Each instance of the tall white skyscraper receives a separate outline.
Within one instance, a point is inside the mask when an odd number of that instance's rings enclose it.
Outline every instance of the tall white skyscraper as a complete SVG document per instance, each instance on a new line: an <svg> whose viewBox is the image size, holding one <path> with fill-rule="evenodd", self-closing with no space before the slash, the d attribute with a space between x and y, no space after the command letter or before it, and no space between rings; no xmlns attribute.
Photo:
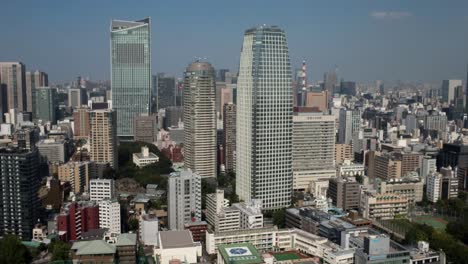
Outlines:
<svg viewBox="0 0 468 264"><path fill-rule="evenodd" d="M237 90L237 107L236 164L236 192L241 200L248 202L255 198L262 201L263 209L276 209L290 206L292 187L292 118L293 110L292 77L285 31L275 26L262 26L246 30L241 54Z"/></svg>
<svg viewBox="0 0 468 264"><path fill-rule="evenodd" d="M197 61L189 65L186 69L184 87L184 160L185 166L203 178L210 177L216 177L216 115L215 102L216 98L215 87L215 72L210 63Z"/></svg>
<svg viewBox="0 0 468 264"><path fill-rule="evenodd" d="M201 177L190 170L184 170L182 171L177 171L170 174L168 184L168 216L169 228L172 230L184 230L184 224L193 221L201 220Z"/></svg>

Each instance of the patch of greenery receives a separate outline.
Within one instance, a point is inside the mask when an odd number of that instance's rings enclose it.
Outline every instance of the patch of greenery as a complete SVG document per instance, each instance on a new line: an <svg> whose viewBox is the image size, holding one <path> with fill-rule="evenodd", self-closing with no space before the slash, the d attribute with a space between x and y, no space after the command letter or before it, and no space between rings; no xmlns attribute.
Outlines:
<svg viewBox="0 0 468 264"><path fill-rule="evenodd" d="M12 235L5 235L0 241L0 264L12 264L29 263L31 260L31 254L27 248L21 242L16 236Z"/></svg>
<svg viewBox="0 0 468 264"><path fill-rule="evenodd" d="M59 240L53 240L49 245L49 250L52 254L52 261L63 261L70 260L70 257L69 252L71 247L69 244Z"/></svg>
<svg viewBox="0 0 468 264"><path fill-rule="evenodd" d="M443 250L446 254L448 260L453 263L464 264L468 264L468 248L462 244L455 238L451 235L447 233L439 231L430 226L425 224L412 223L411 227L406 233L405 238L405 242L409 243L414 244L421 240L428 241L433 249L438 250Z"/></svg>
<svg viewBox="0 0 468 264"><path fill-rule="evenodd" d="M119 168L116 172L109 168L104 173L104 177L117 179L124 178L132 178L143 186L150 184L158 184L159 188L163 189L167 189L167 177L163 176L173 172L172 163L167 157L163 155L155 145L144 142L123 142L119 145L118 152L118 160ZM159 162L148 165L142 168L139 168L133 164L133 153L140 153L142 145L148 147L149 152L153 153L159 157Z"/></svg>

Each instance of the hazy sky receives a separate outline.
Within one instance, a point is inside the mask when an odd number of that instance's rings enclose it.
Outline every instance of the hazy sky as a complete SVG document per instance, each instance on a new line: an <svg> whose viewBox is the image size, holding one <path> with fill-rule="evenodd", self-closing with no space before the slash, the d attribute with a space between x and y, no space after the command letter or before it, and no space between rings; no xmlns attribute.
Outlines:
<svg viewBox="0 0 468 264"><path fill-rule="evenodd" d="M111 19L140 19L150 15L152 22L152 55L153 72L164 72L181 76L185 66L196 57L206 57L217 69L224 68L237 69L244 30L255 25L272 24L282 27L286 32L293 68L298 67L304 58L307 62L310 76L313 80L322 79L324 72L339 65L339 78L361 81L381 79L388 81L402 80L407 81L437 81L450 78L465 79L468 59L468 0L437 1L427 0L400 1L396 0L352 0L334 1L296 0L200 0L172 1L148 0L73 0L8 1L2 0L0 16L0 61L23 61L29 69L40 69L47 72L51 81L75 79L79 75L88 76L94 79L110 79L109 45L109 27Z"/></svg>

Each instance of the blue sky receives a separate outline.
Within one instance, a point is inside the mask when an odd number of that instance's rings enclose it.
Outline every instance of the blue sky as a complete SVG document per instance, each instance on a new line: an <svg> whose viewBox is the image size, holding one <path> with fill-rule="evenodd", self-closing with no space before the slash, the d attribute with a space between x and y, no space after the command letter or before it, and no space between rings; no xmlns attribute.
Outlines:
<svg viewBox="0 0 468 264"><path fill-rule="evenodd" d="M465 79L468 59L468 0L443 1L421 0L404 1L394 0L333 1L297 0L229 0L193 0L179 1L141 0L137 1L95 0L65 1L61 0L21 1L4 1L0 17L0 61L22 61L31 69L41 69L49 73L51 81L74 79L78 75L88 76L94 79L109 79L109 25L111 19L140 19L150 15L152 22L152 42L153 72L163 72L181 76L185 66L196 57L206 57L217 68L237 69L244 30L255 25L266 24L278 25L286 31L293 68L298 67L303 59L307 61L310 79L321 80L324 72L338 65L339 77L347 80L366 81L381 79L388 81L438 81L451 78Z"/></svg>

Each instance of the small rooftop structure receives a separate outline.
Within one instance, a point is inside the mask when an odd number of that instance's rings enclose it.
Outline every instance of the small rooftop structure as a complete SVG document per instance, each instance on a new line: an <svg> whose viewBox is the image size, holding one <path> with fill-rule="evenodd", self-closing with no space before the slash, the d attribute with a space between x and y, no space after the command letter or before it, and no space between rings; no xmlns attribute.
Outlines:
<svg viewBox="0 0 468 264"><path fill-rule="evenodd" d="M153 153L149 152L149 148L145 146L142 146L141 151L141 153L134 153L133 156L133 162L134 162L136 166L141 167L147 166L147 165L159 162L159 157Z"/></svg>

